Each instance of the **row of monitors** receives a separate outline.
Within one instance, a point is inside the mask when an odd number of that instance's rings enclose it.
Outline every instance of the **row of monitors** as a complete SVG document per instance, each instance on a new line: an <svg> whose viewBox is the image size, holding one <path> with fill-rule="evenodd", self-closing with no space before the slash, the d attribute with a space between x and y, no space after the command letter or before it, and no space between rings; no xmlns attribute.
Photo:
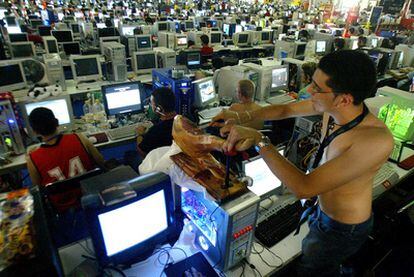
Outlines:
<svg viewBox="0 0 414 277"><path fill-rule="evenodd" d="M83 81L98 80L102 79L102 72L99 55L72 55L70 58L70 62L72 69L73 78L78 83ZM20 61L14 60L0 62L0 90L16 90L26 88L26 82L24 72ZM152 50L147 51L133 52L132 65L135 73L139 74L146 73L150 73L153 69L158 68L158 64L156 52ZM201 63L201 56L199 51L189 51L185 53L185 60L188 68L198 68ZM33 44L29 42L30 51L34 52Z"/></svg>

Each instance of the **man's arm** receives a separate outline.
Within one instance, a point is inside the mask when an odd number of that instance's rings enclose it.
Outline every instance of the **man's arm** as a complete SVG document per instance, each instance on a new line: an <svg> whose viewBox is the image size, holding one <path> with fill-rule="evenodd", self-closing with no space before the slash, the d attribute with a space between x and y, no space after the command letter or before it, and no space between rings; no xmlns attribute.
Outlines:
<svg viewBox="0 0 414 277"><path fill-rule="evenodd" d="M219 120L225 120L232 119L236 120L239 124L247 122L251 120L279 120L294 117L315 115L322 114L314 110L311 100L306 100L297 102L281 105L270 105L248 113L246 112L238 112L238 113L227 110L222 111L212 119L212 122L215 122Z"/></svg>
<svg viewBox="0 0 414 277"><path fill-rule="evenodd" d="M386 161L393 148L393 141L391 136L391 138L379 133L384 131L373 130L365 134L369 139L361 139L359 140L337 157L325 163L307 175L302 172L278 153L275 148L271 146L261 149L260 153L273 173L299 198L309 198L332 190L358 178L365 173L375 171Z"/></svg>
<svg viewBox="0 0 414 277"><path fill-rule="evenodd" d="M77 134L83 145L91 157L100 168L105 169L105 163L104 159L102 155L92 143L90 142L88 138L87 138L82 134Z"/></svg>
<svg viewBox="0 0 414 277"><path fill-rule="evenodd" d="M36 186L41 184L41 179L40 175L37 170L32 160L31 159L29 154L27 154L26 157L27 166L31 180L32 180L32 184Z"/></svg>

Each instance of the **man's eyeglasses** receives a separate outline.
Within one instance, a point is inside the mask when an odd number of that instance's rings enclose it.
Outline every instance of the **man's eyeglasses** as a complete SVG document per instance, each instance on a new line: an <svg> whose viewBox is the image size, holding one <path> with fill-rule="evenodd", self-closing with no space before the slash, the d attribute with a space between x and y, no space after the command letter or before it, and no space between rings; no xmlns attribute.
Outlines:
<svg viewBox="0 0 414 277"><path fill-rule="evenodd" d="M312 81L309 86L308 88L309 92L318 93L335 93L331 91L330 92L326 91L322 91L320 87L312 80Z"/></svg>

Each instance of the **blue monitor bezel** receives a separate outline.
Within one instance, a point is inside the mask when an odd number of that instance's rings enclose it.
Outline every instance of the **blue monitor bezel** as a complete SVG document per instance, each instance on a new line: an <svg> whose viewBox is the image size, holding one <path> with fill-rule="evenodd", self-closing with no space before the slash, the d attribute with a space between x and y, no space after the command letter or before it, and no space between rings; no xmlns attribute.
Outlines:
<svg viewBox="0 0 414 277"><path fill-rule="evenodd" d="M89 229L95 252L96 258L101 266L105 266L109 264L116 265L130 265L145 259L150 256L157 245L161 245L167 243L176 232L176 221L174 211L174 199L171 181L167 175L163 174L167 176L161 180L157 177L153 178L150 176L148 182L148 175L140 176L131 180L128 182L137 193L136 197L126 200L120 203L109 206L103 206L98 197L93 201L86 201L82 198L82 203L84 207L85 216ZM103 236L98 217L101 214L115 210L143 199L152 194L164 190L167 218L167 228L159 233L148 239L111 256L107 256ZM90 202L87 204L84 202Z"/></svg>

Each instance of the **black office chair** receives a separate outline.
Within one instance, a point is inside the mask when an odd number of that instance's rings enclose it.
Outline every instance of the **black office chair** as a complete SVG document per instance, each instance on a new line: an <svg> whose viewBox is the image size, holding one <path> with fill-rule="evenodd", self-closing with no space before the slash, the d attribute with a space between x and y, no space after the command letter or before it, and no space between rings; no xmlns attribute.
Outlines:
<svg viewBox="0 0 414 277"><path fill-rule="evenodd" d="M89 235L84 218L80 200L82 196L80 181L100 174L103 172L99 167L80 175L50 184L39 189L41 193L45 204L45 211L48 222L49 229L53 239L56 248L58 248L86 237Z"/></svg>

